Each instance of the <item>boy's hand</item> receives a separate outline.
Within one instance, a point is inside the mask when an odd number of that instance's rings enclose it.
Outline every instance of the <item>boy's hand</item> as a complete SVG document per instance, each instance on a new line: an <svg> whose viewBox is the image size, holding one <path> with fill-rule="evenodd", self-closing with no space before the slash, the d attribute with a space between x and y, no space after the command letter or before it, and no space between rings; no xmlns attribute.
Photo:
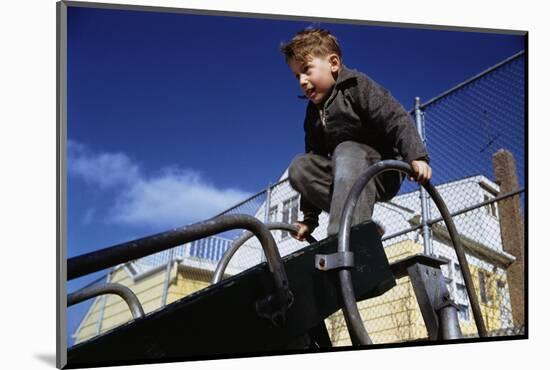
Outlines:
<svg viewBox="0 0 550 370"><path fill-rule="evenodd" d="M432 174L432 170L430 166L425 161L421 160L413 160L411 163L412 170L414 175L408 179L412 181L415 180L420 184L424 184L431 179Z"/></svg>
<svg viewBox="0 0 550 370"><path fill-rule="evenodd" d="M298 226L299 229L295 236L293 233L289 233L293 238L298 240L300 241L304 241L307 236L311 233L309 226L303 223L299 222L295 222L292 224Z"/></svg>

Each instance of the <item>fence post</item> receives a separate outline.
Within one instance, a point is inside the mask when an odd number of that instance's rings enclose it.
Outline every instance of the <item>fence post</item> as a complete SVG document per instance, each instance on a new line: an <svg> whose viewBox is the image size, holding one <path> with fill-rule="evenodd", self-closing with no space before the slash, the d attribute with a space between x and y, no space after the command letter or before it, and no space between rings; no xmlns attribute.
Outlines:
<svg viewBox="0 0 550 370"><path fill-rule="evenodd" d="M272 185L270 182L268 186L266 189L266 197L265 208L264 219L264 223L266 223L270 222L269 217L270 205L271 199ZM266 261L265 254L261 252L261 261L264 262Z"/></svg>
<svg viewBox="0 0 550 370"><path fill-rule="evenodd" d="M507 277L509 288L512 310L512 314L514 326L524 325L524 231L523 218L520 199L520 194L501 201L498 206L498 211L502 245L504 250L514 256L517 260L507 268ZM501 149L493 155L493 169L496 182L500 188L500 193L510 192L518 189L519 185L514 157L510 151Z"/></svg>
<svg viewBox="0 0 550 370"><path fill-rule="evenodd" d="M165 277L163 287L161 302L161 307L167 306L166 305L167 301L167 297L170 280L170 276L171 272L174 253L175 248L171 248L169 252L168 257L168 261L165 270Z"/></svg>
<svg viewBox="0 0 550 370"><path fill-rule="evenodd" d="M101 303L100 310L98 314L98 319L96 325L96 336L100 334L102 326L103 323L102 323L104 315L105 307L106 305L107 295L103 295L101 298ZM112 275L114 270L115 269L111 268L108 273L106 279L106 283L110 283L112 278Z"/></svg>
<svg viewBox="0 0 550 370"><path fill-rule="evenodd" d="M422 225L422 232L424 243L424 254L429 255L433 255L433 250L431 236L431 232L430 228L427 223L431 216L430 211L428 199L428 195L426 191L423 187L419 185L421 205ZM426 146L426 141L424 133L424 125L423 114L420 108L420 98L416 96L415 101L415 118L417 129L424 146Z"/></svg>
<svg viewBox="0 0 550 370"><path fill-rule="evenodd" d="M266 189L266 199L265 206L264 223L268 223L270 221L269 219L269 215L271 196L271 185L270 183Z"/></svg>

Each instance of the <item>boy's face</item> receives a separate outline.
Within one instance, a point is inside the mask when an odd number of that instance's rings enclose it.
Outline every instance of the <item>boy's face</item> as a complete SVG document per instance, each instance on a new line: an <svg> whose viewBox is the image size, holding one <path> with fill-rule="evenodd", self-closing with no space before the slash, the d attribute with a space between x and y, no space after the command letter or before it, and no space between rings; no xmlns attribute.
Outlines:
<svg viewBox="0 0 550 370"><path fill-rule="evenodd" d="M331 54L323 57L308 57L305 62L301 62L294 59L289 60L288 65L298 81L302 90L307 98L316 104L321 104L327 99L335 83L335 79L341 65L339 57L335 54Z"/></svg>

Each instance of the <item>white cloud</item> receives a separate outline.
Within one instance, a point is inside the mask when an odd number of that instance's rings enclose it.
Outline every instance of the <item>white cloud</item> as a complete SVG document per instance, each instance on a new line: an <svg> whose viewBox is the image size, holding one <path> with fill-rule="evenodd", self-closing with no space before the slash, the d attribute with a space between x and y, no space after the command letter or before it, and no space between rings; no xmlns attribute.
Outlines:
<svg viewBox="0 0 550 370"><path fill-rule="evenodd" d="M87 182L91 184L97 184L102 189L114 187L120 185L128 185L138 180L140 176L138 165L133 162L125 153L100 153L98 154L92 153L82 144L69 140L68 143L68 160L67 167L69 174L73 174L82 178Z"/></svg>
<svg viewBox="0 0 550 370"><path fill-rule="evenodd" d="M150 225L158 227L177 227L209 218L237 203L250 195L245 192L233 189L218 189L201 178L199 173L189 170L172 169L164 172L162 176L139 181L127 189L117 201L111 215L113 220L123 223L135 225Z"/></svg>
<svg viewBox="0 0 550 370"><path fill-rule="evenodd" d="M158 228L167 228L181 226L209 218L239 202L252 194L232 188L220 189L211 184L196 171L174 167L162 169L157 176L145 176L139 166L123 153L93 153L80 143L69 140L68 151L68 174L84 179L89 185L96 185L103 189L110 188L115 190L115 198L113 207L107 211L107 220L118 223L134 226L146 226ZM98 209L86 213L83 222L89 222L96 216Z"/></svg>

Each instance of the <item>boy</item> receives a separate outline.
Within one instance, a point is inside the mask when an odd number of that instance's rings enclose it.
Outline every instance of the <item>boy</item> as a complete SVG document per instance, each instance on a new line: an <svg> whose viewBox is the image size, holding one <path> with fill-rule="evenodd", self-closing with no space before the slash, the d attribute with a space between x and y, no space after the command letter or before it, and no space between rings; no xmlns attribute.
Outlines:
<svg viewBox="0 0 550 370"><path fill-rule="evenodd" d="M295 239L304 240L318 225L318 217L322 210L330 213L327 235L337 234L345 200L355 181L370 165L384 159L395 159L404 160L412 166L414 179L423 184L432 177L428 154L410 116L391 94L363 73L348 69L342 62L342 54L336 38L326 30L315 28L308 28L300 32L288 43L280 46L286 62L297 79L308 102L304 124L305 136L305 153L294 158L289 168L289 178L291 186L300 193L300 209L304 216L303 220L295 223L300 228ZM379 175L366 186L356 206L352 225L371 219L375 202L389 200L397 194L403 180L403 175L396 171L388 171Z"/></svg>

